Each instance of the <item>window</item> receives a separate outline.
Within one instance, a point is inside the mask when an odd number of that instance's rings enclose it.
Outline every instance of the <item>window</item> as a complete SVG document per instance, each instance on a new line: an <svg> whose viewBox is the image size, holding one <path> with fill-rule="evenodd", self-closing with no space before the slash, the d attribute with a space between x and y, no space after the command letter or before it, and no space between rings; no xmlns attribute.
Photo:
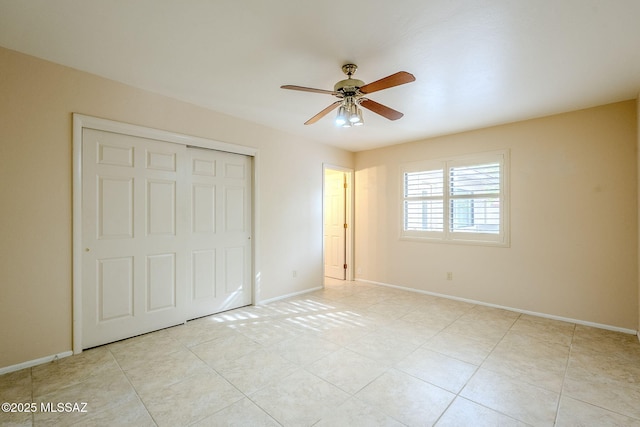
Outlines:
<svg viewBox="0 0 640 427"><path fill-rule="evenodd" d="M435 161L416 162L404 166L402 171L403 195L402 218L402 237L454 242L470 242L500 245L508 245L508 205L507 188L508 152L503 151Z"/></svg>

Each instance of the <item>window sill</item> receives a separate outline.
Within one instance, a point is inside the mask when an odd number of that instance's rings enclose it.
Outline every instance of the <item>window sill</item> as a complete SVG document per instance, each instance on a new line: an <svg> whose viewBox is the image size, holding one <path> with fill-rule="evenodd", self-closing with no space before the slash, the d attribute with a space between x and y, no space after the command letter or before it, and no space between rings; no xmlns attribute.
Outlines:
<svg viewBox="0 0 640 427"><path fill-rule="evenodd" d="M508 239L497 241L471 239L463 239L459 238L449 239L430 237L409 236L401 235L399 240L402 241L425 243L447 244L462 245L481 246L494 247L509 248L510 246Z"/></svg>

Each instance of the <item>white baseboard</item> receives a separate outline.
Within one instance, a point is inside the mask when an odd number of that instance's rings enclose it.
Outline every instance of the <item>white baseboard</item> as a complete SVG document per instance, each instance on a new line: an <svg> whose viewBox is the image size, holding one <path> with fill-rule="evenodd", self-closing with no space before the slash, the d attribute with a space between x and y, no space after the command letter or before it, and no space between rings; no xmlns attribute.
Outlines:
<svg viewBox="0 0 640 427"><path fill-rule="evenodd" d="M306 290L296 292L276 297L264 300L259 301L256 305L261 305L270 303L278 301L284 299L309 293L313 292L324 289L321 285L320 287L317 287Z"/></svg>
<svg viewBox="0 0 640 427"><path fill-rule="evenodd" d="M29 361L24 362L17 364L5 367L0 368L0 375L24 369L47 363L56 360L67 357L73 354L72 350L60 353L56 354Z"/></svg>
<svg viewBox="0 0 640 427"><path fill-rule="evenodd" d="M569 318L515 308L488 303L459 297L406 287L368 280L360 279L356 279L356 281L382 286L439 297L463 302L506 310L534 316L572 323L592 327L635 335L640 339L640 331L602 324L576 319Z"/></svg>

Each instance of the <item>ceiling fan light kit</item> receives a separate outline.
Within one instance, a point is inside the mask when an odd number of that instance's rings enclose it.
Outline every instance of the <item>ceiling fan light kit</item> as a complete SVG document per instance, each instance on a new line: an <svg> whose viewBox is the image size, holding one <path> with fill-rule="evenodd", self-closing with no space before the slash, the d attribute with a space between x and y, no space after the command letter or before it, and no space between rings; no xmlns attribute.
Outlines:
<svg viewBox="0 0 640 427"><path fill-rule="evenodd" d="M313 124L333 110L338 107L338 113L335 120L336 125L342 127L362 126L364 122L361 106L390 120L396 120L402 117L402 113L364 97L367 94L392 87L415 81L415 77L410 73L401 71L371 83L367 84L360 80L351 78L358 68L355 64L345 64L341 68L348 78L335 83L333 91L290 85L284 85L280 87L286 89L334 95L340 99L330 105L304 123L306 125Z"/></svg>
<svg viewBox="0 0 640 427"><path fill-rule="evenodd" d="M343 127L360 126L364 124L364 120L363 118L361 109L359 108L355 99L352 95L344 98L338 110L337 116L335 120L335 125Z"/></svg>

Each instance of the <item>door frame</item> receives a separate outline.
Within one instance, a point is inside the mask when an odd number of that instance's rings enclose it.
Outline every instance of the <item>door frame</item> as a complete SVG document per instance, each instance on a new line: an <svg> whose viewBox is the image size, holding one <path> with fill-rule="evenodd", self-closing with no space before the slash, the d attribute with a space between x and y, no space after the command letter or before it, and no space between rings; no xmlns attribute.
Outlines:
<svg viewBox="0 0 640 427"><path fill-rule="evenodd" d="M326 257L325 250L326 250L324 241L325 227L325 185L326 171L331 170L345 173L347 178L347 185L345 203L345 219L348 225L345 240L346 257L345 261L347 265L345 276L345 281L350 281L354 280L354 251L353 249L354 235L354 170L350 168L335 165L331 164L323 163L322 176L322 256L323 286L325 277L324 273L325 257Z"/></svg>
<svg viewBox="0 0 640 427"><path fill-rule="evenodd" d="M82 220L83 216L82 205L82 147L83 129L87 128L168 142L172 143L221 151L248 156L252 158L252 185L251 204L252 226L251 234L252 240L251 285L252 305L260 300L259 289L260 268L259 257L259 217L258 190L259 152L257 148L228 143L141 126L73 113L73 126L72 143L73 147L72 196L73 202L72 239L72 345L74 354L82 353Z"/></svg>

